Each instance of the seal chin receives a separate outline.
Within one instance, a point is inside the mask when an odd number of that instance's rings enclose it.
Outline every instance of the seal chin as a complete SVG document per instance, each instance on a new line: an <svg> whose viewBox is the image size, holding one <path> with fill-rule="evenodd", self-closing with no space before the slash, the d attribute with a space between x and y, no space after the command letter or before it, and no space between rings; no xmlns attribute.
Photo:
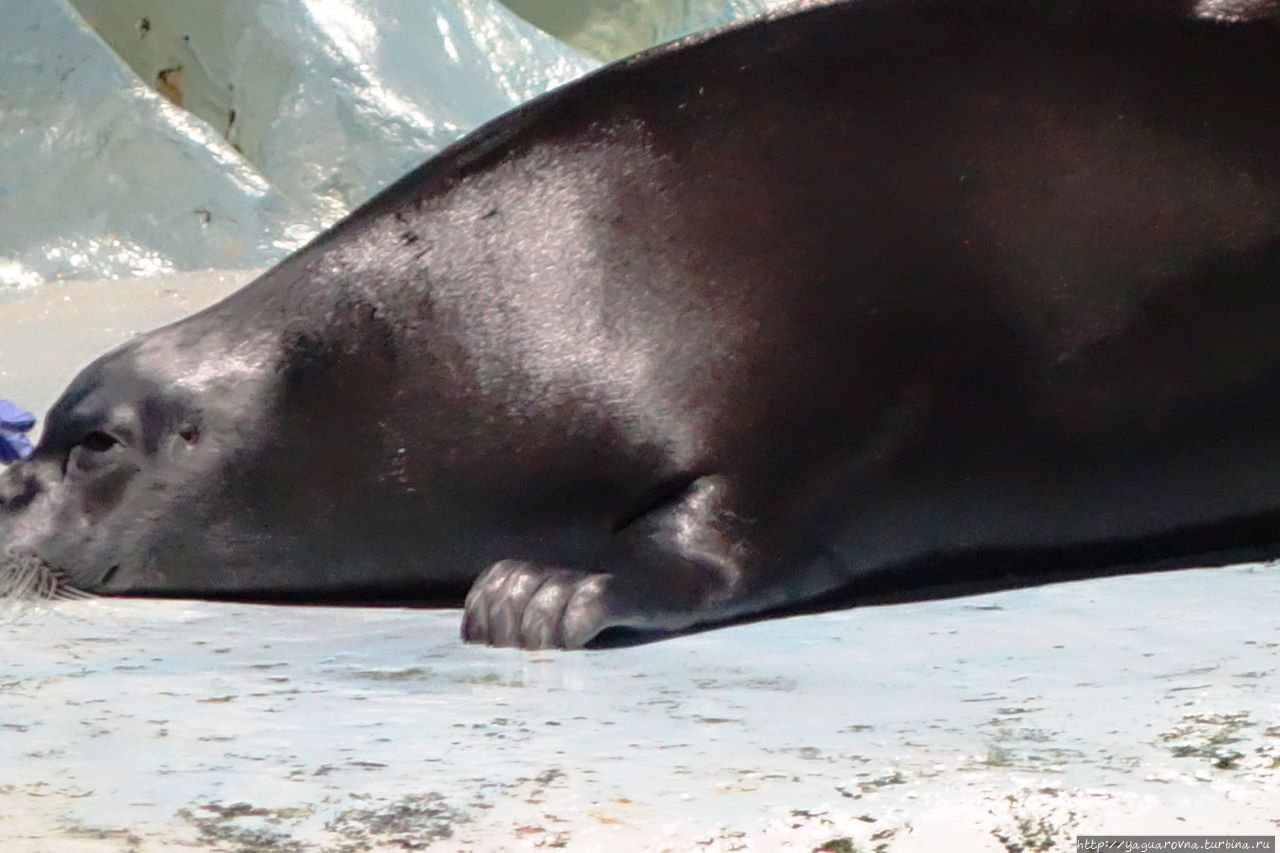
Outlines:
<svg viewBox="0 0 1280 853"><path fill-rule="evenodd" d="M93 598L92 594L76 586L66 573L36 557L6 551L0 555L0 602L19 603L49 600L71 600Z"/></svg>

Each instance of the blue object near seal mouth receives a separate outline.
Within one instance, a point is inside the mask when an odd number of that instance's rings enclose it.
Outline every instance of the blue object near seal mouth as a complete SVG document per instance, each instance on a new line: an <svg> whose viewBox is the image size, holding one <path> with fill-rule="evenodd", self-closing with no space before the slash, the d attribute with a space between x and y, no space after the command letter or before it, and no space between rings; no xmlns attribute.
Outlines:
<svg viewBox="0 0 1280 853"><path fill-rule="evenodd" d="M33 428L36 422L35 416L8 400L0 399L0 464L8 464L28 457L33 449L30 441L25 434Z"/></svg>

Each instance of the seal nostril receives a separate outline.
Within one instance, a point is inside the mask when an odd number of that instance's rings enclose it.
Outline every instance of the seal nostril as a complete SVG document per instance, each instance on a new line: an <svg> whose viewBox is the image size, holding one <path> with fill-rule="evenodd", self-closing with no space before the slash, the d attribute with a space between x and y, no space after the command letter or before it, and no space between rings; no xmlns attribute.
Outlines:
<svg viewBox="0 0 1280 853"><path fill-rule="evenodd" d="M117 573L119 568L120 568L118 564L109 568L101 580L100 585L105 586L110 583Z"/></svg>
<svg viewBox="0 0 1280 853"><path fill-rule="evenodd" d="M34 478L26 478L22 482L17 491L6 489L0 490L0 509L7 513L17 513L32 503L39 492L39 488Z"/></svg>

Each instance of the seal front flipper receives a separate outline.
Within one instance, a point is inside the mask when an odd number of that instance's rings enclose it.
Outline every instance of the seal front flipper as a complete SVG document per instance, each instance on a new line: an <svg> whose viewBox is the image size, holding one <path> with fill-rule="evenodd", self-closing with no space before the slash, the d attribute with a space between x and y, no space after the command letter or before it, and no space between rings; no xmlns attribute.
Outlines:
<svg viewBox="0 0 1280 853"><path fill-rule="evenodd" d="M614 545L594 570L574 570L504 559L478 577L466 599L461 637L468 642L529 649L583 647L608 628L622 628L658 632L674 632L767 609L781 603L777 580L760 579L753 540L759 526L733 509L734 486L724 476L699 477L671 499L637 517L619 531Z"/></svg>

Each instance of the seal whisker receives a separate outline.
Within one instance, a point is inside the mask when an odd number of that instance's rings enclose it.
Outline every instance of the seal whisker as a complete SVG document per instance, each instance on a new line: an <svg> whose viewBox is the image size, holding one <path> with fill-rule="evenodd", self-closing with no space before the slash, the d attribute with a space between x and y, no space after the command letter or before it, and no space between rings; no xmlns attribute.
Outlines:
<svg viewBox="0 0 1280 853"><path fill-rule="evenodd" d="M6 557L4 570L0 574L0 598L11 599L22 599L27 597L35 580L39 564L37 560L12 557Z"/></svg>
<svg viewBox="0 0 1280 853"><path fill-rule="evenodd" d="M0 609L15 611L42 601L88 600L97 597L72 585L64 572L51 566L35 557L6 553L0 556Z"/></svg>
<svg viewBox="0 0 1280 853"><path fill-rule="evenodd" d="M98 599L100 596L94 594L71 586L64 581L59 580L58 586L50 597L53 601L89 601Z"/></svg>

